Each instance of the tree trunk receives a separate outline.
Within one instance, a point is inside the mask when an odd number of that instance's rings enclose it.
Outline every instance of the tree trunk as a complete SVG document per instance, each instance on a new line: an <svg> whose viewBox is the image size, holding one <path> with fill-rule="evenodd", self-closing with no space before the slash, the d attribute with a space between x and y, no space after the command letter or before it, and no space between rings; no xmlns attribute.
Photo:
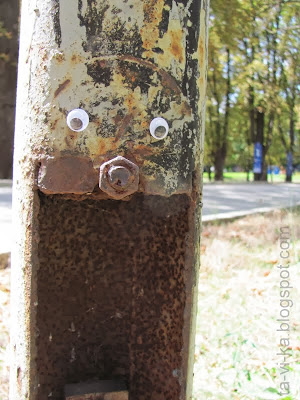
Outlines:
<svg viewBox="0 0 300 400"><path fill-rule="evenodd" d="M211 167L209 164L208 169L208 175L209 181L210 183L212 179L211 172Z"/></svg>
<svg viewBox="0 0 300 400"><path fill-rule="evenodd" d="M294 110L296 99L296 90L297 89L293 88L292 96L289 103L290 112L289 113L289 120L290 118L289 125L289 151L287 154L287 158L288 160L288 153L290 153L293 160L294 149L295 139L295 110ZM287 160L286 174L286 182L292 182L293 169L292 165L290 166L288 161Z"/></svg>
<svg viewBox="0 0 300 400"><path fill-rule="evenodd" d="M256 110L256 137L255 141L262 144L262 172L260 173L254 173L254 181L259 181L266 180L265 167L265 148L263 142L264 144L264 120L265 116L264 112L262 112L258 110Z"/></svg>
<svg viewBox="0 0 300 400"><path fill-rule="evenodd" d="M15 117L16 88L17 72L18 44L18 27L19 5L19 0L3 0L0 4L0 23L1 21L6 32L0 38L0 127L0 179L12 178L13 144L13 140Z"/></svg>
<svg viewBox="0 0 300 400"><path fill-rule="evenodd" d="M225 157L224 153L220 152L218 152L217 156L216 156L214 161L215 175L214 180L217 181L222 181L224 180L224 176L223 173L225 161Z"/></svg>
<svg viewBox="0 0 300 400"><path fill-rule="evenodd" d="M225 108L224 122L223 125L222 134L217 134L217 138L219 138L215 152L214 166L215 168L215 181L223 181L224 177L223 176L223 171L225 163L227 153L228 129L229 125L230 109L230 104L231 82L231 73L230 69L231 65L231 56L229 48L226 49L227 56L227 60L226 65L227 69L226 73L227 73L226 81ZM221 131L221 124L219 123L217 127L217 133ZM218 121L220 121L220 115L218 115Z"/></svg>
<svg viewBox="0 0 300 400"><path fill-rule="evenodd" d="M250 180L250 170L248 167L246 170L246 181L249 182Z"/></svg>
<svg viewBox="0 0 300 400"><path fill-rule="evenodd" d="M203 150L203 133L206 89L208 2L194 0L185 5L168 1L112 0L75 1L23 0L16 128L13 217L16 237L12 266L12 292L11 346L13 350L10 389L10 400L72 399L66 393L92 379L111 380L119 379L128 385L124 394L132 400L191 399L199 258L199 244Z"/></svg>
<svg viewBox="0 0 300 400"><path fill-rule="evenodd" d="M266 181L267 183L267 177L268 173L267 175L268 166L266 162L266 157L264 157L263 160L262 168L262 172L261 181Z"/></svg>
<svg viewBox="0 0 300 400"><path fill-rule="evenodd" d="M290 175L286 174L286 178L285 181L289 183L292 182L292 174L288 174Z"/></svg>
<svg viewBox="0 0 300 400"><path fill-rule="evenodd" d="M254 102L254 98L253 89L251 86L249 89L249 108L250 108L249 112L250 130L250 137L253 144L255 141L255 117Z"/></svg>

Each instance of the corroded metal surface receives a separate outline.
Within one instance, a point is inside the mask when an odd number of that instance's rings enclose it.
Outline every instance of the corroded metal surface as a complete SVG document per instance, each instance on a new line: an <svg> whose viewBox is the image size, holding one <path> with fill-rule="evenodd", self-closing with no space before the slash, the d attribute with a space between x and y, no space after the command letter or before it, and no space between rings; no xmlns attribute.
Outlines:
<svg viewBox="0 0 300 400"><path fill-rule="evenodd" d="M120 379L126 381L130 400L191 400L191 391L197 275L199 264L199 242L204 113L205 95L208 3L202 0L111 0L23 0L18 94L16 124L13 204L16 241L12 259L12 354L10 400L62 400L64 385L95 379ZM138 167L133 189L117 200L109 199L110 193L101 189L100 168L120 155ZM105 171L106 184L120 192L132 183L126 170ZM89 122L85 130L80 131L81 121L68 128L66 117L73 109L84 109L88 115ZM161 140L154 138L149 131L151 120L162 117L169 126L168 136Z"/></svg>
<svg viewBox="0 0 300 400"><path fill-rule="evenodd" d="M192 291L187 292L184 288L190 286L193 280L193 260L186 261L187 253L193 245L187 236L190 228L188 218L190 200L185 194L166 198L159 196L146 196L139 194L129 201L67 200L62 197L41 195L39 221L40 242L38 255L40 266L37 276L38 298L37 318L38 334L36 338L37 353L36 360L38 375L37 399L46 399L51 392L54 399L60 399L65 384L95 378L106 379L121 378L127 382L131 400L178 400L186 377L187 353L182 351L185 339L182 332L186 304L191 302Z"/></svg>
<svg viewBox="0 0 300 400"><path fill-rule="evenodd" d="M38 186L41 191L48 194L59 193L67 193L82 194L90 192L93 192L94 188L98 181L98 173L93 167L91 160L87 158L67 155L69 156L42 159L41 162L38 173Z"/></svg>

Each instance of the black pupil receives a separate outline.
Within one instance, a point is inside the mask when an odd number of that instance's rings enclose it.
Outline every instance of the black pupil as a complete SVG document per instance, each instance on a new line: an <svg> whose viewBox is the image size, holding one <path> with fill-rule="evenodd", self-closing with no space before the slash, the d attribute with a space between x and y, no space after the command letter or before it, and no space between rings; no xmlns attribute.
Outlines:
<svg viewBox="0 0 300 400"><path fill-rule="evenodd" d="M165 134L166 130L167 129L163 126L158 126L155 130L155 135L159 137L161 137Z"/></svg>
<svg viewBox="0 0 300 400"><path fill-rule="evenodd" d="M82 128L83 124L82 120L78 118L73 118L70 123L71 127L76 130L78 130Z"/></svg>

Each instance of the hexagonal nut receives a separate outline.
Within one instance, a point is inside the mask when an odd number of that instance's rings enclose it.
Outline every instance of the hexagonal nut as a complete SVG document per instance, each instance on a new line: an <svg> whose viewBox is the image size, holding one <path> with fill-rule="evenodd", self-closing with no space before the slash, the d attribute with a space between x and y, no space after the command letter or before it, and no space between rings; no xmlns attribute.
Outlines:
<svg viewBox="0 0 300 400"><path fill-rule="evenodd" d="M102 164L100 167L99 185L100 189L106 193L111 197L115 199L121 199L137 191L139 182L139 167L132 162L122 156L118 156Z"/></svg>

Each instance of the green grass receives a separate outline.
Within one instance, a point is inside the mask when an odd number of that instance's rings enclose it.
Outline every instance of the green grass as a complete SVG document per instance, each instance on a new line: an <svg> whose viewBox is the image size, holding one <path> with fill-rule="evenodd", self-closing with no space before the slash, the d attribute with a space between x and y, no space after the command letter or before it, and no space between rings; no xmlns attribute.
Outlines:
<svg viewBox="0 0 300 400"><path fill-rule="evenodd" d="M273 213L253 215L227 222L204 224L201 241L201 261L196 338L194 378L194 400L293 400L300 399L300 349L299 345L300 335L299 312L300 284L299 260L300 246L300 208L288 211L274 211ZM290 311L290 368L287 376L291 383L289 396L279 396L281 377L278 363L283 360L276 354L280 352L280 333L277 332L280 307L279 285L280 279L277 266L284 261L280 256L279 235L280 227L288 225L291 230L291 246L290 269L293 289L290 297L295 302Z"/></svg>
<svg viewBox="0 0 300 400"><path fill-rule="evenodd" d="M224 175L224 182L227 183L246 183L247 179L247 173L245 172L225 172ZM285 176L284 174L276 175L272 174L274 175L268 175L268 182L278 183L283 182L285 182ZM293 175L293 179L292 179L294 183L300 183L300 172L297 172L297 173ZM208 183L209 181L207 172L204 172L203 176L204 178L204 183ZM250 182L254 181L253 180L253 173L250 173ZM211 174L212 178L212 182L214 179L214 173Z"/></svg>

